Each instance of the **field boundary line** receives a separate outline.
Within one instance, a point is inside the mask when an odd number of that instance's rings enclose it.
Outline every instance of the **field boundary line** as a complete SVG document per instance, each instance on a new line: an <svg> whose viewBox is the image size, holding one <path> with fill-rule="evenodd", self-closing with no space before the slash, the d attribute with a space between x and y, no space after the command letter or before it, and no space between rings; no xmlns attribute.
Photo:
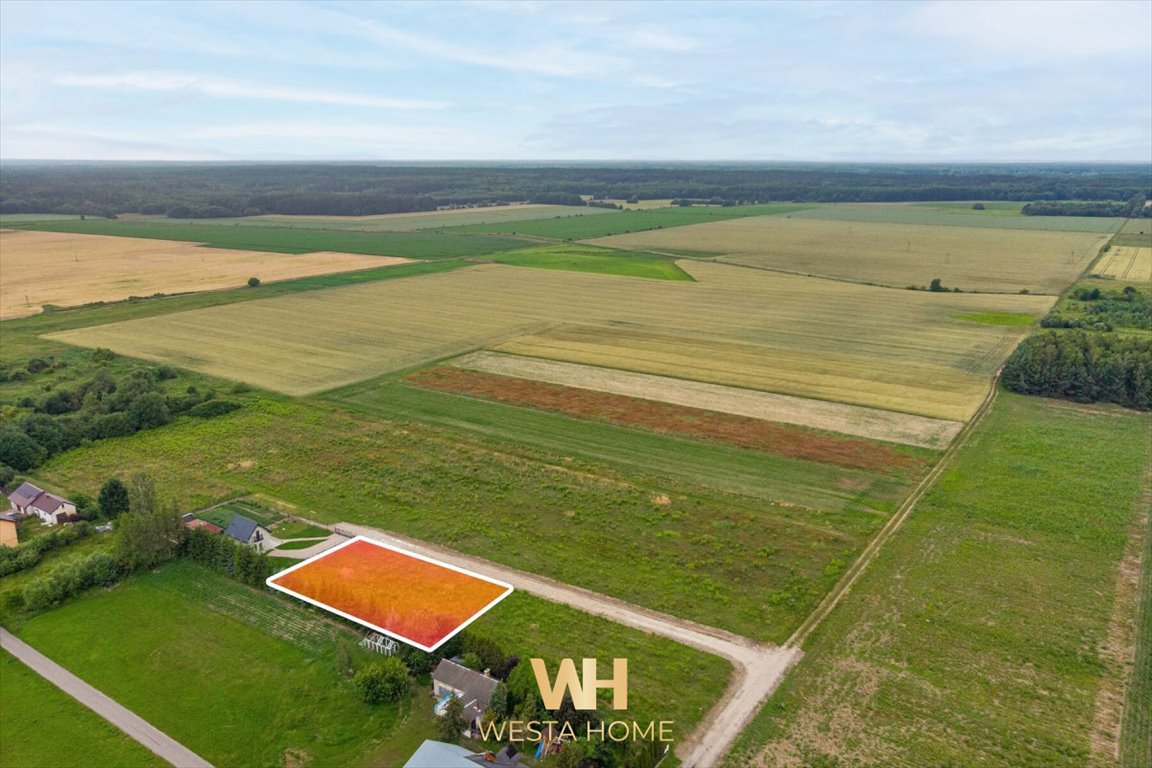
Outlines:
<svg viewBox="0 0 1152 768"><path fill-rule="evenodd" d="M861 553L839 582L786 641L782 646L800 648L812 633L847 594L883 546L902 525L911 512L948 466L995 401L999 389L1000 370L994 377L988 394L976 413L963 428L938 462L920 482L896 512Z"/></svg>
<svg viewBox="0 0 1152 768"><path fill-rule="evenodd" d="M0 646L32 670L156 755L177 768L214 768L211 764L136 714L47 657L0 626Z"/></svg>

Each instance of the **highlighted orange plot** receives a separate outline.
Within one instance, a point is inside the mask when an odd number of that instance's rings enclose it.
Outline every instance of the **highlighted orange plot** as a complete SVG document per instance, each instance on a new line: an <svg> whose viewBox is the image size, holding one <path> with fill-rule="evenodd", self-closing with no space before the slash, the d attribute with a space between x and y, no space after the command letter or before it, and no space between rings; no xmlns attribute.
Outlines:
<svg viewBox="0 0 1152 768"><path fill-rule="evenodd" d="M469 571L363 537L357 537L266 579L269 586L396 639L430 652L437 648L513 591L512 586Z"/></svg>

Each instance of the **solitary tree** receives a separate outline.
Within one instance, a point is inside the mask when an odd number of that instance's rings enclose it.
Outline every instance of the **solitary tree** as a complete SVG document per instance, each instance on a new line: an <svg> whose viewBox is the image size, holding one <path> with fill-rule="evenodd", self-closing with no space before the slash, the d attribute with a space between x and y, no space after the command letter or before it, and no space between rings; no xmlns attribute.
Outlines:
<svg viewBox="0 0 1152 768"><path fill-rule="evenodd" d="M941 292L947 290L942 287L942 282L940 278L935 278L930 281L929 290L933 292Z"/></svg>
<svg viewBox="0 0 1152 768"><path fill-rule="evenodd" d="M127 570L132 571L157 565L174 557L182 544L184 529L175 510L163 508L158 500L153 479L149 475L140 473L134 476L129 487L129 512L121 517L119 525L120 536L117 545L117 558Z"/></svg>
<svg viewBox="0 0 1152 768"><path fill-rule="evenodd" d="M247 282L248 286L253 288L259 286L261 282L258 277L250 277Z"/></svg>
<svg viewBox="0 0 1152 768"><path fill-rule="evenodd" d="M387 657L381 662L372 663L355 674L353 681L366 703L375 704L398 701L409 691L410 681L407 667L398 657Z"/></svg>
<svg viewBox="0 0 1152 768"><path fill-rule="evenodd" d="M452 744L458 744L467 725L463 713L463 705L458 697L453 696L446 705L444 713L439 719L437 726L440 740Z"/></svg>

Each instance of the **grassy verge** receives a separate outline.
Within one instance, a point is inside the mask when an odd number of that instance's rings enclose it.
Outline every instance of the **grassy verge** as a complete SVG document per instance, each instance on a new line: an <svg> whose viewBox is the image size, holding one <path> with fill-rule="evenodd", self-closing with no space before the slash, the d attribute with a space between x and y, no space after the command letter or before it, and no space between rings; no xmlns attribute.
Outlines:
<svg viewBox="0 0 1152 768"><path fill-rule="evenodd" d="M1118 567L1147 455L1148 417L1116 408L1086 407L1004 393L938 483L884 549L853 590L809 640L805 658L745 732L730 765L947 765L1080 766L1087 760L1097 691L1106 666L1101 651L1107 636Z"/></svg>
<svg viewBox="0 0 1152 768"><path fill-rule="evenodd" d="M1120 743L1120 768L1147 768L1152 765L1152 516L1150 516L1144 538L1142 558L1142 570L1136 626L1136 645L1133 666L1126 686Z"/></svg>
<svg viewBox="0 0 1152 768"><path fill-rule="evenodd" d="M620 275L653 279L693 281L692 277L682 270L671 257L639 251L627 251L580 244L554 244L489 255L483 259L514 266Z"/></svg>
<svg viewBox="0 0 1152 768"><path fill-rule="evenodd" d="M98 220L76 221L43 220L11 224L13 228L83 234L93 234L202 243L210 247L295 254L326 251L425 259L438 259L474 256L512 249L527 244L515 238L415 232L365 232L295 227L254 227L214 224L194 224L169 220L142 221Z"/></svg>
<svg viewBox="0 0 1152 768"><path fill-rule="evenodd" d="M139 766L164 766L168 764L103 719L41 677L5 651L0 651L0 708L5 714L0 720L0 764L6 768L135 768Z"/></svg>
<svg viewBox="0 0 1152 768"><path fill-rule="evenodd" d="M152 472L161 491L187 510L246 492L266 493L294 506L302 516L328 523L347 520L405 533L657 609L768 640L785 639L894 508L912 480L777 457L753 451L686 440L394 385L363 390L364 402L353 409L309 402L257 399L240 411L210 420L183 421L127 439L106 440L56 457L37 474L63 487L94 494L108 476L125 473L125 467ZM600 567L587 568L589 553L595 553Z"/></svg>

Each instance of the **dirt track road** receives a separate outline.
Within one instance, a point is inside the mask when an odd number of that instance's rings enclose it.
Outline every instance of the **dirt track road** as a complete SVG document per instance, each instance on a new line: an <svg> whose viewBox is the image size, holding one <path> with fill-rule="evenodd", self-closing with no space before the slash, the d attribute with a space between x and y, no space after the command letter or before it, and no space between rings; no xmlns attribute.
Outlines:
<svg viewBox="0 0 1152 768"><path fill-rule="evenodd" d="M178 768L212 768L212 765L135 714L0 627L0 646L34 671L121 730L127 735L164 760ZM11 717L16 717L18 713L6 713Z"/></svg>
<svg viewBox="0 0 1152 768"><path fill-rule="evenodd" d="M734 666L734 674L724 695L692 734L678 745L677 752L685 768L710 768L718 764L759 706L777 686L787 670L801 655L799 648L783 648L759 644L731 633L632 605L613 598L417 540L365 526L340 522L334 529L353 535L360 535L482 573L509 583L519 590L636 628L728 659Z"/></svg>

